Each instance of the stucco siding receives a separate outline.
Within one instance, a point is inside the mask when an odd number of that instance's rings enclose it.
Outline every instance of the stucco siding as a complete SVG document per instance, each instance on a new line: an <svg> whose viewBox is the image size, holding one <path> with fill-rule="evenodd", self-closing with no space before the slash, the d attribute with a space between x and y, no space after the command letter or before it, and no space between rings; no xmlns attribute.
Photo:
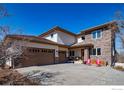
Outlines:
<svg viewBox="0 0 124 93"><path fill-rule="evenodd" d="M83 48L76 48L74 49L70 49L70 51L74 51L75 53L75 57L81 57L81 49Z"/></svg>
<svg viewBox="0 0 124 93"><path fill-rule="evenodd" d="M80 43L84 41L85 40L82 40L81 36L79 37L77 37L77 43Z"/></svg>
<svg viewBox="0 0 124 93"><path fill-rule="evenodd" d="M76 37L72 35L59 31L55 31L43 37L45 38L52 41L56 42L60 44L69 45L74 44L76 41ZM51 34L53 34L53 37L51 39Z"/></svg>
<svg viewBox="0 0 124 93"><path fill-rule="evenodd" d="M57 42L61 44L70 45L76 42L76 37L65 33L63 32L57 32L58 34Z"/></svg>
<svg viewBox="0 0 124 93"><path fill-rule="evenodd" d="M57 42L58 35L59 34L55 32L57 31L53 32L43 37L45 38L52 41ZM51 37L51 34L53 34L53 37Z"/></svg>

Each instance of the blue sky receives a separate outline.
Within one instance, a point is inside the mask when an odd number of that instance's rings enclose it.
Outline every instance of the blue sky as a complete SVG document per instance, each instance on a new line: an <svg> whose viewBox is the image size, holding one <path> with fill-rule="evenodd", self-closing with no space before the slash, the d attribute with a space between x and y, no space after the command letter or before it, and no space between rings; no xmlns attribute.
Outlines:
<svg viewBox="0 0 124 93"><path fill-rule="evenodd" d="M124 9L123 4L4 4L11 16L6 18L0 19L0 25L9 25L11 28L11 30L22 29L24 33L25 34L34 35L38 35L44 32L57 25L68 30L73 32L74 33L79 33L81 30L86 29L93 26L99 25L112 20L114 19L114 15L116 11L121 10L119 11L124 11Z"/></svg>

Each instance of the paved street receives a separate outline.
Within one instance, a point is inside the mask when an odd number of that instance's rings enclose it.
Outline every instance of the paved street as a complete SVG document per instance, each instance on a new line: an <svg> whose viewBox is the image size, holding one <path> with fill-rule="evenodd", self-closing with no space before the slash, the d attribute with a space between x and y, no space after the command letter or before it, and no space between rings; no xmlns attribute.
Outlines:
<svg viewBox="0 0 124 93"><path fill-rule="evenodd" d="M54 65L40 66L35 66L23 68L17 69L20 73L25 74L33 72L36 72L31 76L34 76L38 78L44 78L39 76L42 76L44 72L44 74L50 74L46 76L48 77L44 79L41 79L41 84L44 85L124 85L124 72L119 71L115 70L110 67L103 67L89 66L81 64L75 64L69 63L65 64L58 64Z"/></svg>

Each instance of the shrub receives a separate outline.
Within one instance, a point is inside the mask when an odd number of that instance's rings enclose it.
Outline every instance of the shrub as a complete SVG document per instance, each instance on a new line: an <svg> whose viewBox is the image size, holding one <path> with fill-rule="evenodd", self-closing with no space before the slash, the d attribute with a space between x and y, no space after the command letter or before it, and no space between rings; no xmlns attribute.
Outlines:
<svg viewBox="0 0 124 93"><path fill-rule="evenodd" d="M91 62L91 64L96 64L96 60L94 59L92 59Z"/></svg>
<svg viewBox="0 0 124 93"><path fill-rule="evenodd" d="M107 62L103 60L100 60L100 65L102 66L106 66ZM91 64L96 64L96 59L92 59L91 62Z"/></svg>
<svg viewBox="0 0 124 93"><path fill-rule="evenodd" d="M124 67L120 66L116 66L113 68L120 71L124 71Z"/></svg>
<svg viewBox="0 0 124 93"><path fill-rule="evenodd" d="M106 62L103 60L101 60L101 65L106 66Z"/></svg>

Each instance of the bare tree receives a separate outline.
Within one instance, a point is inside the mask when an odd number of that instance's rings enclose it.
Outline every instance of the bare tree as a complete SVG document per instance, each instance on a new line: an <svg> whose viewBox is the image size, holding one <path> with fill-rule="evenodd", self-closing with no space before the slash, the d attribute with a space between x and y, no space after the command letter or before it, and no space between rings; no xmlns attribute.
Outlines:
<svg viewBox="0 0 124 93"><path fill-rule="evenodd" d="M25 42L25 38L22 39L20 43L18 40L11 41L6 44L4 42L5 38L6 39L9 34L11 34L10 27L8 26L0 26L0 60L1 66L5 66L5 63L9 61L12 61L12 64L15 64L14 62L14 58L15 59L21 56L24 51L26 47L24 49L23 45L24 47L26 43ZM3 5L0 5L0 19L5 17L9 17L7 16L9 15L6 9ZM19 34L21 33L18 34L18 32L19 32L23 33L22 32L21 30L17 30L16 33L17 35L21 35ZM13 66L14 69L14 65Z"/></svg>
<svg viewBox="0 0 124 93"><path fill-rule="evenodd" d="M0 19L5 17L9 16L7 9L1 4L0 5Z"/></svg>
<svg viewBox="0 0 124 93"><path fill-rule="evenodd" d="M9 30L9 26L1 26L0 24L0 61L2 65L5 58L5 47L3 43L3 41L4 37L8 34ZM1 19L7 16L8 14L8 13L4 6L2 5L0 5L0 19Z"/></svg>
<svg viewBox="0 0 124 93"><path fill-rule="evenodd" d="M124 16L123 16L121 11L117 11L115 14L115 18L117 23L118 28L116 32L116 36L117 40L116 42L118 42L118 48L117 46L118 53L118 57L117 55L118 62L122 62L123 61L124 63Z"/></svg>

